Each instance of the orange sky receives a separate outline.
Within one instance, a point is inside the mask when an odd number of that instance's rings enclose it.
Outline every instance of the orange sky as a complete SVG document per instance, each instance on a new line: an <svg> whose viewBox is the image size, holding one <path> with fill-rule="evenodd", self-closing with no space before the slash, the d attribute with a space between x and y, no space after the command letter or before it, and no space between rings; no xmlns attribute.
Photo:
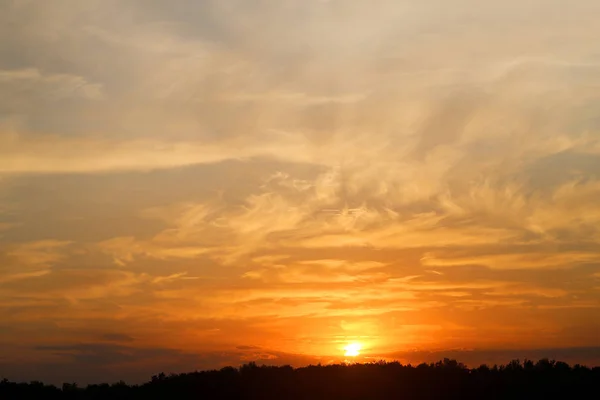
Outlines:
<svg viewBox="0 0 600 400"><path fill-rule="evenodd" d="M0 375L23 379L137 379L147 373L214 367L254 360L296 364L341 361L348 343L360 343L360 360L399 358L416 361L457 349L474 363L541 349L575 349L559 355L576 360L600 360L600 102L600 58L597 50L599 2L592 0L423 1L359 0L246 1L138 0L38 1L0 1L0 359Z"/></svg>

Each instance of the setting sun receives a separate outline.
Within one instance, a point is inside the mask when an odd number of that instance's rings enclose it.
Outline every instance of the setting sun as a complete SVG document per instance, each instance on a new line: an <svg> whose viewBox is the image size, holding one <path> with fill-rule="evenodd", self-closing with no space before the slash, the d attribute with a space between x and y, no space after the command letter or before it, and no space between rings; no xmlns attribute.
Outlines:
<svg viewBox="0 0 600 400"><path fill-rule="evenodd" d="M345 355L346 356L351 357L355 357L359 355L360 354L361 346L359 343L350 343L344 347Z"/></svg>

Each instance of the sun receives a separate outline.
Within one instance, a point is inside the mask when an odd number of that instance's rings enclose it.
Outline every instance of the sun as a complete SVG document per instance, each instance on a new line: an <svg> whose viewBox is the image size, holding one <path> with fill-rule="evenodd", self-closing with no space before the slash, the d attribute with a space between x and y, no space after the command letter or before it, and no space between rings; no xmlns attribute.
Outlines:
<svg viewBox="0 0 600 400"><path fill-rule="evenodd" d="M361 346L359 343L349 343L345 347L344 346L345 356L350 357L355 357L359 355L360 354Z"/></svg>

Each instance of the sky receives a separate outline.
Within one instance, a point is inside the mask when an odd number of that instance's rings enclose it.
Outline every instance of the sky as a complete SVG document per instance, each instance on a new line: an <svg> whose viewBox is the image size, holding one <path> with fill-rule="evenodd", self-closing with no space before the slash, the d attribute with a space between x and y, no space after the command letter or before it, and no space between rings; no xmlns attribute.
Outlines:
<svg viewBox="0 0 600 400"><path fill-rule="evenodd" d="M406 362L433 361L446 354L471 364L543 357L600 365L600 53L598 46L600 2L593 0L419 0L172 0L0 0L0 375L14 380L40 379L52 382L146 381L152 374L237 365L248 362L301 365L342 361L347 344L360 345L359 361L397 359Z"/></svg>

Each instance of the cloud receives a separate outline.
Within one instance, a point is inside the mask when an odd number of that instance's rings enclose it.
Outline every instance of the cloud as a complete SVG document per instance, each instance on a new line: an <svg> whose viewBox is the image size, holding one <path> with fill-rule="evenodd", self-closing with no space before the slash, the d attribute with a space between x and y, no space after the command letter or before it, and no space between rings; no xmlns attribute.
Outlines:
<svg viewBox="0 0 600 400"><path fill-rule="evenodd" d="M97 374L110 377L113 381L124 380L129 383L142 383L150 380L151 376L164 372L169 373L179 373L197 370L220 368L227 366L237 367L250 361L254 361L260 364L301 366L320 362L319 358L298 354L269 351L260 351L252 346L245 346L241 349L230 349L212 352L199 352L183 351L170 348L149 348L129 346L121 344L80 343L75 345L68 344L52 345L38 345L34 350L41 358L51 354L58 359L42 363L43 368L28 371L24 364L16 364L11 370L6 364L0 364L0 371L11 379L18 380L33 373L35 378L50 383L60 384L65 381L75 381L81 385L104 382Z"/></svg>
<svg viewBox="0 0 600 400"><path fill-rule="evenodd" d="M203 247L183 246L176 244L171 241L165 243L159 239L154 242L150 241L138 241L132 237L119 237L98 243L98 247L104 252L113 255L114 262L119 266L123 266L127 263L133 261L135 256L146 256L160 259L179 258L194 258L209 251L209 249Z"/></svg>
<svg viewBox="0 0 600 400"><path fill-rule="evenodd" d="M125 334L115 333L106 333L101 336L102 339L105 340L113 342L131 342L135 340L134 338L130 336Z"/></svg>
<svg viewBox="0 0 600 400"><path fill-rule="evenodd" d="M33 279L41 278L51 273L51 268L62 261L68 258L68 248L73 243L69 241L46 240L31 242L5 244L2 246L4 251L3 260L3 264L0 268L0 284L4 284L24 280L29 281Z"/></svg>
<svg viewBox="0 0 600 400"><path fill-rule="evenodd" d="M445 358L455 359L461 361L471 368L475 368L482 364L486 364L490 366L497 364L505 364L514 359L518 359L522 360L527 359L535 361L545 358L563 361L573 364L580 363L584 365L597 365L599 358L599 348L595 347L577 347L573 348L559 348L519 349L486 350L480 349L456 349L429 351L413 351L399 352L389 356L390 359L400 360L405 363L411 363L414 365L424 362L429 363L436 362Z"/></svg>
<svg viewBox="0 0 600 400"><path fill-rule="evenodd" d="M595 253L573 252L563 252L556 254L548 251L544 253L512 254L495 254L475 256L457 257L447 253L443 254L439 257L432 253L426 253L421 260L422 265L429 267L437 267L463 265L483 265L491 268L508 269L539 268L543 269L552 268L571 268L579 264L586 263L598 263L600 260L600 254Z"/></svg>
<svg viewBox="0 0 600 400"><path fill-rule="evenodd" d="M248 345L239 345L241 346L236 346L236 349L243 350L259 350L260 348L260 347Z"/></svg>
<svg viewBox="0 0 600 400"><path fill-rule="evenodd" d="M164 168L173 168L196 164L215 163L227 160L260 157L295 159L301 162L307 159L297 153L298 148L305 147L302 138L292 139L284 136L269 146L231 142L212 144L208 143L184 141L177 142L146 139L124 140L109 140L91 137L81 138L64 138L53 136L32 137L5 134L0 136L3 157L0 166L0 172L7 174L36 173L89 173L131 170L148 170ZM78 148L78 155L73 155L70 151L74 148Z"/></svg>
<svg viewBox="0 0 600 400"><path fill-rule="evenodd" d="M40 101L56 101L69 98L78 98L86 100L101 100L103 96L102 84L87 82L84 77L67 74L44 74L35 68L26 68L28 69L4 70L0 70L0 88L8 95L11 100L10 106L13 107L20 105L25 106L27 102L34 100L31 96L23 96L24 93L31 92L38 94ZM3 108L8 106L3 103Z"/></svg>
<svg viewBox="0 0 600 400"><path fill-rule="evenodd" d="M37 271L22 273L16 273L2 277L0 277L0 283L4 283L21 280L32 278L40 277L48 274L51 271L45 270L39 270L41 271Z"/></svg>
<svg viewBox="0 0 600 400"><path fill-rule="evenodd" d="M311 260L301 261L297 263L288 262L284 264L269 265L264 268L248 271L242 276L246 278L259 279L269 282L304 283L316 282L320 283L327 282L345 282L378 281L385 280L390 275L380 271L386 264L378 262L358 262L354 263L346 260L339 260L329 259L327 260Z"/></svg>
<svg viewBox="0 0 600 400"><path fill-rule="evenodd" d="M64 258L63 249L71 243L70 241L44 240L40 241L18 244L9 247L6 254L20 264L29 266L31 265L44 266L48 266L59 261Z"/></svg>
<svg viewBox="0 0 600 400"><path fill-rule="evenodd" d="M148 279L147 275L115 270L96 270L91 269L59 269L42 273L33 273L20 279L13 279L20 283L2 287L2 295L14 299L22 298L26 299L49 300L60 303L62 299L74 302L82 300L99 299L111 297L127 296L141 289L140 285ZM36 279L29 279L24 283L19 281L32 277Z"/></svg>

